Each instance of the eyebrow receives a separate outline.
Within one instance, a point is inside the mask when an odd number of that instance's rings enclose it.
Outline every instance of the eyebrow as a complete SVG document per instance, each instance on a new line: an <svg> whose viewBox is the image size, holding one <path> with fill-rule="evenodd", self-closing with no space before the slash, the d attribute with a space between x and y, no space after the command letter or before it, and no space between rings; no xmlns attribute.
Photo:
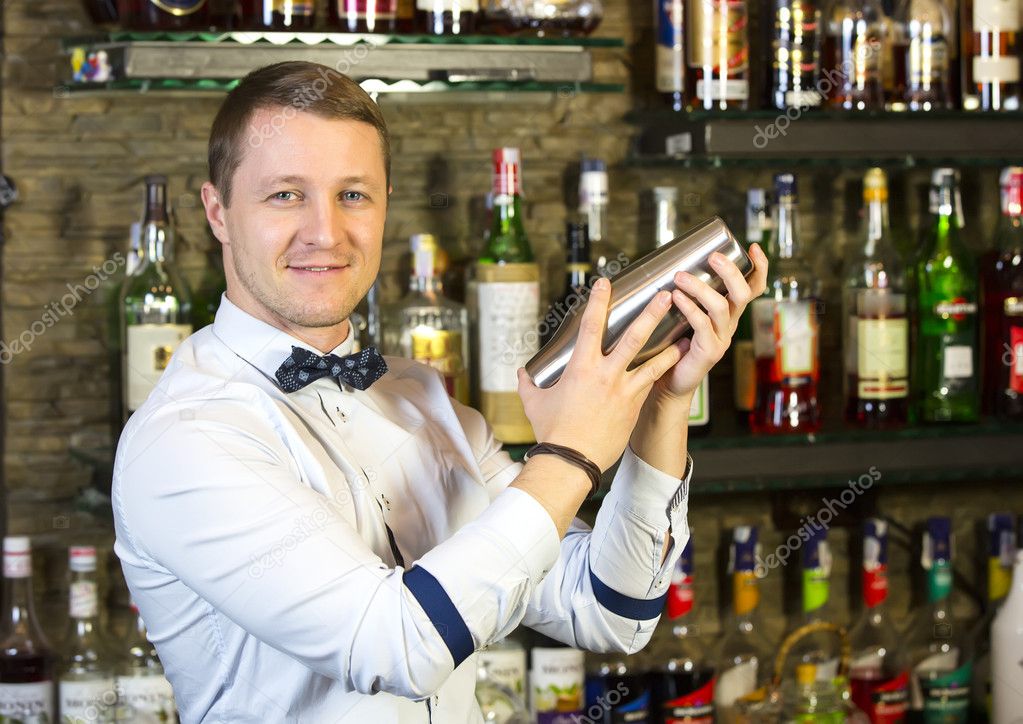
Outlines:
<svg viewBox="0 0 1023 724"><path fill-rule="evenodd" d="M284 175L270 178L260 183L260 188L267 188L284 184L302 184L308 181L305 177L298 175ZM373 183L368 177L359 175L352 175L338 178L334 180L337 184L342 186L358 184L363 184L371 187Z"/></svg>

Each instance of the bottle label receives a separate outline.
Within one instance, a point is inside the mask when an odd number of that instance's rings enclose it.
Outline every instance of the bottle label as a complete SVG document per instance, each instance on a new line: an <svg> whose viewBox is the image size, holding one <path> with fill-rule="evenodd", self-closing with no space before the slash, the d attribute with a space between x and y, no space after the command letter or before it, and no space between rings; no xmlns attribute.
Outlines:
<svg viewBox="0 0 1023 724"><path fill-rule="evenodd" d="M718 676L714 692L714 699L715 705L719 710L724 707L732 707L736 701L756 690L758 673L758 662L750 660L726 669Z"/></svg>
<svg viewBox="0 0 1023 724"><path fill-rule="evenodd" d="M749 50L747 40L747 9L745 0L695 0L688 4L689 12L686 49L688 64L692 67L710 70L712 83L705 89L701 86L702 80L697 83L697 94L701 99L711 97L704 95L704 91L717 95L719 99L724 97L745 99L748 95L748 82L742 79L729 89L727 80L722 89L717 81L726 73L728 78L742 77L747 70ZM726 68L720 67L722 57L725 61Z"/></svg>
<svg viewBox="0 0 1023 724"><path fill-rule="evenodd" d="M172 688L168 680L162 675L121 676L117 678L116 684L121 710L117 720L130 721L139 724L157 724L174 720L175 707Z"/></svg>
<svg viewBox="0 0 1023 724"><path fill-rule="evenodd" d="M802 591L804 612L812 612L822 607L827 603L829 595L829 583L828 576L830 571L826 568L803 569L803 580Z"/></svg>
<svg viewBox="0 0 1023 724"><path fill-rule="evenodd" d="M817 321L811 301L777 301L769 299L758 299L753 306L755 351L758 358L768 356L773 357L771 382L793 385L816 381L819 373Z"/></svg>
<svg viewBox="0 0 1023 724"><path fill-rule="evenodd" d="M547 649L535 647L532 651L532 662L530 692L531 705L538 724L574 724L583 713L584 655L582 651L566 648Z"/></svg>
<svg viewBox="0 0 1023 724"><path fill-rule="evenodd" d="M950 562L946 560L934 560L930 568L927 573L929 600L932 602L945 598L951 595L953 576Z"/></svg>
<svg viewBox="0 0 1023 724"><path fill-rule="evenodd" d="M272 11L280 14L303 17L314 15L315 7L311 0L272 0Z"/></svg>
<svg viewBox="0 0 1023 724"><path fill-rule="evenodd" d="M749 86L748 81L741 79L713 80L709 82L699 78L696 84L696 94L699 99L712 101L727 100L743 101L748 99L749 93Z"/></svg>
<svg viewBox="0 0 1023 724"><path fill-rule="evenodd" d="M27 578L31 576L31 556L29 551L4 551L3 558L4 577L9 578Z"/></svg>
<svg viewBox="0 0 1023 724"><path fill-rule="evenodd" d="M756 388L756 380L754 346L752 340L734 340L733 345L734 383L735 404L738 411L747 412L752 410L755 404Z"/></svg>
<svg viewBox="0 0 1023 724"><path fill-rule="evenodd" d="M907 72L909 83L912 88L918 88L941 84L945 76L948 64L948 51L946 42L943 36L928 34L933 29L930 25L925 23L920 28L918 32L910 38L907 61L908 65Z"/></svg>
<svg viewBox="0 0 1023 724"><path fill-rule="evenodd" d="M443 377L448 394L463 404L469 405L469 395L467 371L463 358L463 337L461 332L429 329L425 327L420 327L411 331L412 358L439 371Z"/></svg>
<svg viewBox="0 0 1023 724"><path fill-rule="evenodd" d="M980 57L975 56L972 60L974 82L981 83L1007 84L1019 82L1020 77L1019 58L1014 56Z"/></svg>
<svg viewBox="0 0 1023 724"><path fill-rule="evenodd" d="M887 572L887 565L878 563L875 567L869 570L865 568L862 573L862 581L864 601L868 608L872 608L884 602L888 596L889 586Z"/></svg>
<svg viewBox="0 0 1023 724"><path fill-rule="evenodd" d="M1009 388L1018 393L1023 394L1023 326L1019 325L1013 325L1010 329L1010 351L1009 368L1010 372L1009 377Z"/></svg>
<svg viewBox="0 0 1023 724"><path fill-rule="evenodd" d="M376 20L389 20L397 17L396 0L336 0L337 14L339 18L347 20L357 19Z"/></svg>
<svg viewBox="0 0 1023 724"><path fill-rule="evenodd" d="M190 324L138 324L127 326L126 373L126 403L130 411L138 410L154 388L176 349L193 332Z"/></svg>
<svg viewBox="0 0 1023 724"><path fill-rule="evenodd" d="M520 696L525 696L526 661L526 654L524 649L508 647L510 648L489 648L479 651L479 661L480 665L486 664L488 673L493 680L507 687Z"/></svg>
<svg viewBox="0 0 1023 724"><path fill-rule="evenodd" d="M114 722L117 703L117 694L113 677L85 681L60 681L59 686L59 707L62 724L83 724L97 722Z"/></svg>
<svg viewBox="0 0 1023 724"><path fill-rule="evenodd" d="M891 319L867 319L859 318L857 322L857 396L862 399L892 399L906 397L908 393L908 323L905 318Z"/></svg>
<svg viewBox="0 0 1023 724"><path fill-rule="evenodd" d="M657 9L656 89L662 93L680 93L684 91L684 4L683 0L657 0Z"/></svg>
<svg viewBox="0 0 1023 724"><path fill-rule="evenodd" d="M865 681L854 678L852 682L853 701L868 717L871 724L901 724L905 719L909 704L909 672L904 672L893 678L869 680Z"/></svg>
<svg viewBox="0 0 1023 724"><path fill-rule="evenodd" d="M93 581L77 581L70 584L69 610L71 618L92 618L98 615L98 599L97 584Z"/></svg>
<svg viewBox="0 0 1023 724"><path fill-rule="evenodd" d="M736 615L741 616L749 613L756 609L759 603L759 586L757 582L755 573L748 571L738 571L733 576L733 607Z"/></svg>
<svg viewBox="0 0 1023 724"><path fill-rule="evenodd" d="M54 722L53 699L53 682L49 681L17 684L0 683L0 720L18 722Z"/></svg>
<svg viewBox="0 0 1023 724"><path fill-rule="evenodd" d="M180 17L190 15L195 13L205 6L207 0L149 0L159 9L172 15Z"/></svg>
<svg viewBox="0 0 1023 724"><path fill-rule="evenodd" d="M972 663L968 662L959 668L930 678L926 671L918 671L917 676L923 703L924 721L928 724L966 724L969 718L970 686L972 675Z"/></svg>
<svg viewBox="0 0 1023 724"><path fill-rule="evenodd" d="M973 376L973 347L966 345L947 345L942 348L942 368L944 378L949 380L969 378Z"/></svg>
<svg viewBox="0 0 1023 724"><path fill-rule="evenodd" d="M446 12L456 15L463 13L474 13L480 10L479 0L417 0L416 5L417 10L425 12L441 13Z"/></svg>
<svg viewBox="0 0 1023 724"><path fill-rule="evenodd" d="M674 619L688 614L692 609L694 601L693 577L682 570L680 565L676 565L672 577L667 599L667 612L670 619Z"/></svg>
<svg viewBox="0 0 1023 724"><path fill-rule="evenodd" d="M479 353L480 389L484 392L518 392L517 369L523 366L537 352L539 339L537 328L540 310L539 303L539 284L535 281L518 282L481 282L477 285L479 326Z"/></svg>
<svg viewBox="0 0 1023 724"><path fill-rule="evenodd" d="M689 427L703 426L708 424L710 419L709 400L709 375L704 377L700 386L696 389L692 401L688 421Z"/></svg>
<svg viewBox="0 0 1023 724"><path fill-rule="evenodd" d="M642 691L640 695L624 703L612 706L610 702L610 693L617 691L623 696L630 696L628 690L620 691L625 685L619 684L619 688L608 691L602 706L610 707L610 724L647 724L650 720L650 703L651 695L649 690ZM601 705L601 701L598 697L597 706Z"/></svg>
<svg viewBox="0 0 1023 724"><path fill-rule="evenodd" d="M1020 0L975 0L973 4L973 28L975 33L981 30L998 30L1004 32L1020 30ZM1019 62L1015 57L1005 59Z"/></svg>
<svg viewBox="0 0 1023 724"><path fill-rule="evenodd" d="M662 706L664 724L713 724L714 716L715 680L711 679L706 685L689 694L664 702Z"/></svg>

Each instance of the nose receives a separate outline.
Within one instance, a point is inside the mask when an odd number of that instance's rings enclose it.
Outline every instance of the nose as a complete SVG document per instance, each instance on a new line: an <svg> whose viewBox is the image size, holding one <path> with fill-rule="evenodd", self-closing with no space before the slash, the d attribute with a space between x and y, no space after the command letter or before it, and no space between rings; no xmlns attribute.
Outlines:
<svg viewBox="0 0 1023 724"><path fill-rule="evenodd" d="M319 195L312 197L307 205L300 231L299 241L304 245L325 248L333 247L343 242L347 235L347 219L343 208L330 196Z"/></svg>

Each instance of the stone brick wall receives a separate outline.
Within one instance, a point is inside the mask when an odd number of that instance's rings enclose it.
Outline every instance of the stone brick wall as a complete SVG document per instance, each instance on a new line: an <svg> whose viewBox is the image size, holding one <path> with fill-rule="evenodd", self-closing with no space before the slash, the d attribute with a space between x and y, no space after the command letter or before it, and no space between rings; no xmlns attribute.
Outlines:
<svg viewBox="0 0 1023 724"><path fill-rule="evenodd" d="M128 224L140 214L142 178L149 173L166 173L179 226L178 257L190 280L197 284L212 248L197 191L206 177L205 158L208 129L221 97L177 97L159 94L71 95L59 87L66 67L59 40L92 30L77 0L9 0L4 4L3 115L3 170L17 182L21 197L4 218L3 341L17 339L77 284L81 286L70 313L31 339L31 348L3 367L7 437L4 464L10 532L33 534L40 551L41 592L55 623L62 617L66 544L88 540L110 548L111 536L103 515L85 511L79 491L109 474L70 451L71 435L106 431L112 381L108 358L109 298L119 278L104 271L126 249ZM384 296L395 299L404 284L397 273L408 235L419 230L437 232L455 259L477 252L482 232L482 199L490 184L490 151L498 145L519 145L523 151L527 225L536 251L548 270L548 294L558 289L561 234L571 195L571 171L582 153L604 157L611 165L611 237L630 256L650 247L643 193L657 183L680 187L682 224L719 213L741 230L744 193L748 185L769 185L773 169L643 169L624 165L636 129L623 120L629 109L657 105L651 91L651 3L606 0L607 12L600 34L625 37L627 48L597 52L597 78L627 84L623 94L508 94L504 99L483 101L459 95L380 100L394 136L394 195L385 239ZM752 521L762 526L765 550L771 550L789 534L771 514L778 500L769 494L703 496L697 475L690 508L697 546L699 606L709 622L726 600L723 541L730 526ZM931 514L953 512L962 554L958 568L971 586L981 586L980 570L972 563L972 523L992 509L1023 510L1023 494L1005 484L929 485L923 479L918 486L876 489L868 503L909 528ZM815 166L802 174L804 234L816 266L831 293L844 250L855 241L857 171ZM997 202L996 171L969 169L964 173L971 243L980 249L993 225ZM927 171L908 169L893 176L893 212L898 223L911 228L921 216L920 193ZM833 537L836 556L834 595L841 619L849 618L858 589L846 566L850 521L840 521ZM769 576L764 585L764 604L773 633L781 630L796 592L793 566ZM892 544L893 606L900 613L909 605L911 549ZM109 589L121 601L118 571L112 564ZM972 614L970 599L961 597L962 613ZM828 368L825 380L837 385L837 373ZM725 372L717 372L723 390L729 385ZM806 513L820 506L808 497Z"/></svg>

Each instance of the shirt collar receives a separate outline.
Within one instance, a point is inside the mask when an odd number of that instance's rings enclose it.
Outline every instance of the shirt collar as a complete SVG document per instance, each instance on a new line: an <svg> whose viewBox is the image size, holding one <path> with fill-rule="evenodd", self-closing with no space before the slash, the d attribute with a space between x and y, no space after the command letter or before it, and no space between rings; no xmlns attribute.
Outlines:
<svg viewBox="0 0 1023 724"><path fill-rule="evenodd" d="M279 367L292 354L292 346L298 346L319 355L319 351L308 344L242 310L223 294L213 324L213 334L239 356L254 366L271 379L276 381L275 374ZM354 329L349 323L349 330L345 339L329 353L339 356L351 354L354 347Z"/></svg>

